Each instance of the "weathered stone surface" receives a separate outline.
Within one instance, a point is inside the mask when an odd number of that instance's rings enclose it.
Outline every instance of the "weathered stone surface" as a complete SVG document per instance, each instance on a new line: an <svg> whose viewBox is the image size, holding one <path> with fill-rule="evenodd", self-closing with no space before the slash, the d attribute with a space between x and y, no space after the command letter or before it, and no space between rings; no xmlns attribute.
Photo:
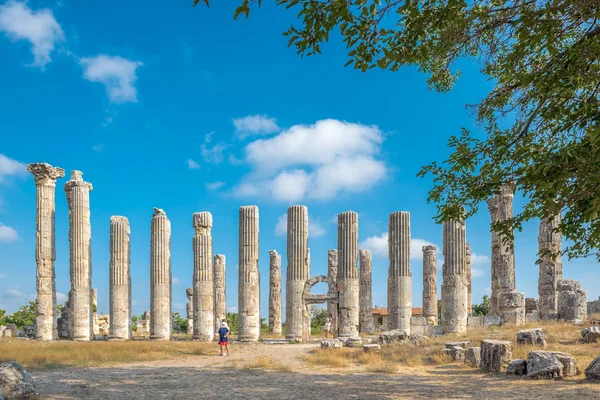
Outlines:
<svg viewBox="0 0 600 400"><path fill-rule="evenodd" d="M512 358L512 343L508 341L502 341L486 339L481 342L481 370L488 372L505 372L508 364Z"/></svg>
<svg viewBox="0 0 600 400"><path fill-rule="evenodd" d="M372 285L371 281L372 271L372 255L370 250L359 250L360 268L359 293L359 333L370 334L374 332L372 308Z"/></svg>
<svg viewBox="0 0 600 400"><path fill-rule="evenodd" d="M379 344L363 344L362 348L366 353L371 352L375 352L380 350L381 349L381 345Z"/></svg>
<svg viewBox="0 0 600 400"><path fill-rule="evenodd" d="M328 252L328 278L330 282L328 289L328 295L338 297L338 292L336 287L337 283L338 259L338 249L329 249ZM327 301L327 309L328 315L332 315L331 332L334 335L336 335L338 330L338 301Z"/></svg>
<svg viewBox="0 0 600 400"><path fill-rule="evenodd" d="M568 376L573 376L577 374L577 363L575 359L567 353L543 351L539 350L537 351L533 351L528 354L527 365L527 377L534 379L559 379Z"/></svg>
<svg viewBox="0 0 600 400"><path fill-rule="evenodd" d="M467 328L468 306L468 289L466 279L466 226L464 221L447 221L443 223L443 251L444 255L443 276L441 304L441 323L445 333L459 333L466 332Z"/></svg>
<svg viewBox="0 0 600 400"><path fill-rule="evenodd" d="M345 342L345 346L352 348L362 348L363 344L362 338L358 337L349 337Z"/></svg>
<svg viewBox="0 0 600 400"><path fill-rule="evenodd" d="M29 325L24 325L23 329L23 333L24 337L31 338L36 338L37 334L37 328L35 324L27 324Z"/></svg>
<svg viewBox="0 0 600 400"><path fill-rule="evenodd" d="M451 349L454 347L460 347L466 350L467 349L469 348L470 342L468 341L461 341L459 342L449 342L445 343L445 348L447 349Z"/></svg>
<svg viewBox="0 0 600 400"><path fill-rule="evenodd" d="M36 275L37 303L36 314L37 338L41 340L54 340L58 339L57 328L55 270L54 265L56 256L55 251L55 194L56 180L64 176L64 170L46 163L35 163L27 165L27 170L33 174L36 187Z"/></svg>
<svg viewBox="0 0 600 400"><path fill-rule="evenodd" d="M359 313L359 287L358 262L358 213L351 211L347 211L338 215L338 269L337 284L339 291L339 336L351 337L352 338L358 337Z"/></svg>
<svg viewBox="0 0 600 400"><path fill-rule="evenodd" d="M260 281L258 259L259 261L259 211L257 206L242 206L239 211L239 270L238 293L238 339L241 341L258 341L260 337L260 311L259 307L260 291Z"/></svg>
<svg viewBox="0 0 600 400"><path fill-rule="evenodd" d="M17 337L17 330L18 332L17 326L13 323L7 323L6 325L5 336L13 337Z"/></svg>
<svg viewBox="0 0 600 400"><path fill-rule="evenodd" d="M193 287L191 288L186 288L186 297L188 298L188 302L186 303L186 307L187 327L186 334L193 335L194 324L193 309Z"/></svg>
<svg viewBox="0 0 600 400"><path fill-rule="evenodd" d="M323 349L342 348L344 344L342 340L336 339L327 339L322 341L321 342L321 349Z"/></svg>
<svg viewBox="0 0 600 400"><path fill-rule="evenodd" d="M536 328L532 329L520 330L517 334L517 344L524 345L529 345L540 346L544 348L546 347L546 342L543 330L542 328Z"/></svg>
<svg viewBox="0 0 600 400"><path fill-rule="evenodd" d="M109 335L111 339L121 339L126 340L131 338L131 288L130 265L130 226L127 218L120 216L112 216L110 219L110 251L109 274L109 308L110 320Z"/></svg>
<svg viewBox="0 0 600 400"><path fill-rule="evenodd" d="M430 245L422 246L423 258L423 297L422 301L423 307L423 315L428 325L437 325L438 313L437 276L436 246Z"/></svg>
<svg viewBox="0 0 600 400"><path fill-rule="evenodd" d="M418 334L414 333L409 336L409 339L413 345L424 345L428 343L429 341L429 337L421 334ZM432 326L428 326L429 329Z"/></svg>
<svg viewBox="0 0 600 400"><path fill-rule="evenodd" d="M162 209L154 208L154 214L151 221L150 293L150 339L155 340L170 340L172 336L171 275L171 255L170 251L171 237L171 225L166 214Z"/></svg>
<svg viewBox="0 0 600 400"><path fill-rule="evenodd" d="M91 252L90 200L89 193L93 189L91 183L82 181L82 171L71 171L71 179L64 185L69 209L69 230L71 289L69 293L72 313L70 320L72 327L71 334L74 341L90 341L93 330L92 292L91 281L92 277Z"/></svg>
<svg viewBox="0 0 600 400"><path fill-rule="evenodd" d="M535 298L525 298L525 310L526 314L532 313L538 311L538 300Z"/></svg>
<svg viewBox="0 0 600 400"><path fill-rule="evenodd" d="M215 332L218 332L221 322L226 319L226 295L225 291L226 281L226 255L218 254L214 256L213 271L214 275L213 279L214 289L214 300L215 304L214 306L215 314Z"/></svg>
<svg viewBox="0 0 600 400"><path fill-rule="evenodd" d="M7 362L0 364L0 399L10 400L11 399L26 399L35 395L35 387L34 382L30 374L19 364L15 362Z"/></svg>
<svg viewBox="0 0 600 400"><path fill-rule="evenodd" d="M292 340L307 341L311 332L305 330L305 305L303 299L303 295L306 281L310 278L310 265L308 261L308 210L306 206L296 205L288 208L287 217L287 256L288 264L286 282L286 338Z"/></svg>
<svg viewBox="0 0 600 400"><path fill-rule="evenodd" d="M562 279L557 283L558 299L558 318L567 321L584 320L587 316L587 302L586 304L587 295L586 291L581 290L579 282L569 279Z"/></svg>
<svg viewBox="0 0 600 400"><path fill-rule="evenodd" d="M481 351L480 347L471 347L466 350L465 359L466 364L470 366L475 368L479 368L480 367L481 357Z"/></svg>
<svg viewBox="0 0 600 400"><path fill-rule="evenodd" d="M388 329L393 330L402 329L408 336L410 333L410 321L412 314L412 275L410 265L410 213L404 211L391 213L388 222L388 250L390 263L388 273L388 291L387 295L388 313Z"/></svg>
<svg viewBox="0 0 600 400"><path fill-rule="evenodd" d="M504 293L510 292L514 292L516 287L514 245L515 244L506 242L506 237L498 232L492 230L492 248L491 271L492 275L491 288L492 292L491 297L491 315L501 315L499 296ZM487 201L488 207L491 217L492 224L504 221L513 217L513 200L515 188L515 182L507 182L500 187L492 198Z"/></svg>
<svg viewBox="0 0 600 400"><path fill-rule="evenodd" d="M527 360L518 359L510 362L507 367L506 371L507 375L522 376L526 375L527 373Z"/></svg>
<svg viewBox="0 0 600 400"><path fill-rule="evenodd" d="M483 318L483 322L484 326L496 326L501 325L502 321L501 317L497 316L486 316L484 317Z"/></svg>
<svg viewBox="0 0 600 400"><path fill-rule="evenodd" d="M57 327L58 337L61 339L71 339L71 326L72 328L71 320L72 314L70 296L68 296L66 301L62 309L59 317L57 321Z"/></svg>
<svg viewBox="0 0 600 400"><path fill-rule="evenodd" d="M379 334L379 344L388 344L398 342L405 342L409 337L404 330L393 330L389 331L384 331Z"/></svg>
<svg viewBox="0 0 600 400"><path fill-rule="evenodd" d="M596 326L593 326L588 328L584 328L581 332L581 334L585 343L593 343L600 339L600 327Z"/></svg>
<svg viewBox="0 0 600 400"><path fill-rule="evenodd" d="M591 380L600 380L600 356L595 358L585 370L585 373L586 379Z"/></svg>
<svg viewBox="0 0 600 400"><path fill-rule="evenodd" d="M452 346L454 347L442 349L442 353L446 354L451 358L452 362L456 362L460 361L464 362L466 357L466 351L467 350L462 347L458 346Z"/></svg>
<svg viewBox="0 0 600 400"><path fill-rule="evenodd" d="M269 250L270 258L270 280L269 303L269 333L274 334L282 334L282 308L281 285L281 256L274 250Z"/></svg>
<svg viewBox="0 0 600 400"><path fill-rule="evenodd" d="M465 276L467 288L467 311L468 315L472 315L472 254L470 244L466 242L465 251L466 252L465 257L466 269Z"/></svg>
<svg viewBox="0 0 600 400"><path fill-rule="evenodd" d="M557 289L558 281L562 279L562 271L563 269L560 254L562 236L561 232L556 231L561 222L561 215L545 218L540 221L538 241L540 253L545 250L556 254L556 256L546 255L542 256L541 262L539 268L538 291L539 296L538 311L541 319L546 320L556 319L558 311L558 296Z"/></svg>
<svg viewBox="0 0 600 400"><path fill-rule="evenodd" d="M587 311L588 317L590 317L594 314L600 314L600 297L598 300L592 301L587 302Z"/></svg>
<svg viewBox="0 0 600 400"><path fill-rule="evenodd" d="M195 232L192 241L194 260L193 283L193 295L192 299L193 309L193 340L206 342L214 339L214 331L215 321L213 275L212 234L212 215L208 212L195 212L192 217L192 226Z"/></svg>
<svg viewBox="0 0 600 400"><path fill-rule="evenodd" d="M525 321L525 294L520 292L504 292L497 295L499 311L502 320L502 324L522 325Z"/></svg>

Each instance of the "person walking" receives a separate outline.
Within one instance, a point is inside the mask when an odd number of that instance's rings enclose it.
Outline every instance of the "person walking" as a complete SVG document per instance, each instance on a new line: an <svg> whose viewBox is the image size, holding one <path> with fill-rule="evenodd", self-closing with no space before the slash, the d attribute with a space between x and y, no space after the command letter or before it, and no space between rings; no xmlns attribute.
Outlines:
<svg viewBox="0 0 600 400"><path fill-rule="evenodd" d="M331 327L333 318L332 319L332 314L329 314L324 327L325 333L325 337L327 340L329 332L331 331Z"/></svg>
<svg viewBox="0 0 600 400"><path fill-rule="evenodd" d="M230 331L228 327L227 323L224 319L221 323L219 331L218 330L219 337L220 355L223 356L228 356L230 355L228 347L228 335ZM226 350L226 354L224 353L224 349Z"/></svg>

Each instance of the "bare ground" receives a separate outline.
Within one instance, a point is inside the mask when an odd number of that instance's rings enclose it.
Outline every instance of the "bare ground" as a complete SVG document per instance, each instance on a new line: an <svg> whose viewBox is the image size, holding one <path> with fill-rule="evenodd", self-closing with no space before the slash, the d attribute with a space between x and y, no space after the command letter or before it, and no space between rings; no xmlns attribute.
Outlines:
<svg viewBox="0 0 600 400"><path fill-rule="evenodd" d="M589 383L581 377L559 381L535 381L509 378L501 374L483 374L478 370L456 365L430 366L415 368L402 367L396 374L365 373L361 366L356 365L344 370L309 365L300 358L318 347L313 344L279 345L253 344L236 344L231 346L232 357L219 357L217 350L214 355L200 355L179 359L115 365L108 367L74 367L31 371L42 399L209 399L213 398L328 399L411 399L415 398L444 399L474 398L481 399L600 399L600 384ZM266 359L273 363L273 369L254 368L258 361Z"/></svg>

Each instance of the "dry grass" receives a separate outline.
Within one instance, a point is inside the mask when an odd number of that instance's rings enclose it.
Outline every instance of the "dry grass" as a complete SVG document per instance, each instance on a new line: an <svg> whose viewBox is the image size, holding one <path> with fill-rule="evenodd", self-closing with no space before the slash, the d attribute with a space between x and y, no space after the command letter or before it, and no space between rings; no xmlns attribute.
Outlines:
<svg viewBox="0 0 600 400"><path fill-rule="evenodd" d="M307 356L302 356L301 359L305 360L309 364L315 366L326 366L336 368L345 368L349 367L349 358L346 356L351 353L350 349L338 349L331 351L319 349Z"/></svg>
<svg viewBox="0 0 600 400"><path fill-rule="evenodd" d="M254 370L252 369L269 370L281 372L294 372L290 366L282 364L278 362L268 358L264 357L258 357L251 363L245 366L244 369L247 369Z"/></svg>
<svg viewBox="0 0 600 400"><path fill-rule="evenodd" d="M181 357L210 354L216 352L215 343L181 342L130 341L118 342L70 342L64 341L50 342L29 341L5 338L0 343L0 362L15 361L27 368L37 369L64 366L95 366L111 364L170 359Z"/></svg>

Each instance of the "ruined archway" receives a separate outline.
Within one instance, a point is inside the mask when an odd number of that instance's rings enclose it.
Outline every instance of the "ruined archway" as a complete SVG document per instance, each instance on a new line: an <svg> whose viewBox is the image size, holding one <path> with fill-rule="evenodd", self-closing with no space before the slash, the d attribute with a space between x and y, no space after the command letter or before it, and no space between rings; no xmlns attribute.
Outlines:
<svg viewBox="0 0 600 400"><path fill-rule="evenodd" d="M308 342L310 339L311 328L310 330L310 305L327 303L328 305L333 304L335 305L334 321L338 321L337 306L339 299L338 293L339 293L336 283L327 276L325 275L318 275L307 280L305 284L303 294L304 316L304 325L302 337L302 342ZM326 283L328 287L328 291L327 294L311 294L310 291L318 283ZM334 329L331 331L335 332L335 328L337 324L333 323Z"/></svg>

